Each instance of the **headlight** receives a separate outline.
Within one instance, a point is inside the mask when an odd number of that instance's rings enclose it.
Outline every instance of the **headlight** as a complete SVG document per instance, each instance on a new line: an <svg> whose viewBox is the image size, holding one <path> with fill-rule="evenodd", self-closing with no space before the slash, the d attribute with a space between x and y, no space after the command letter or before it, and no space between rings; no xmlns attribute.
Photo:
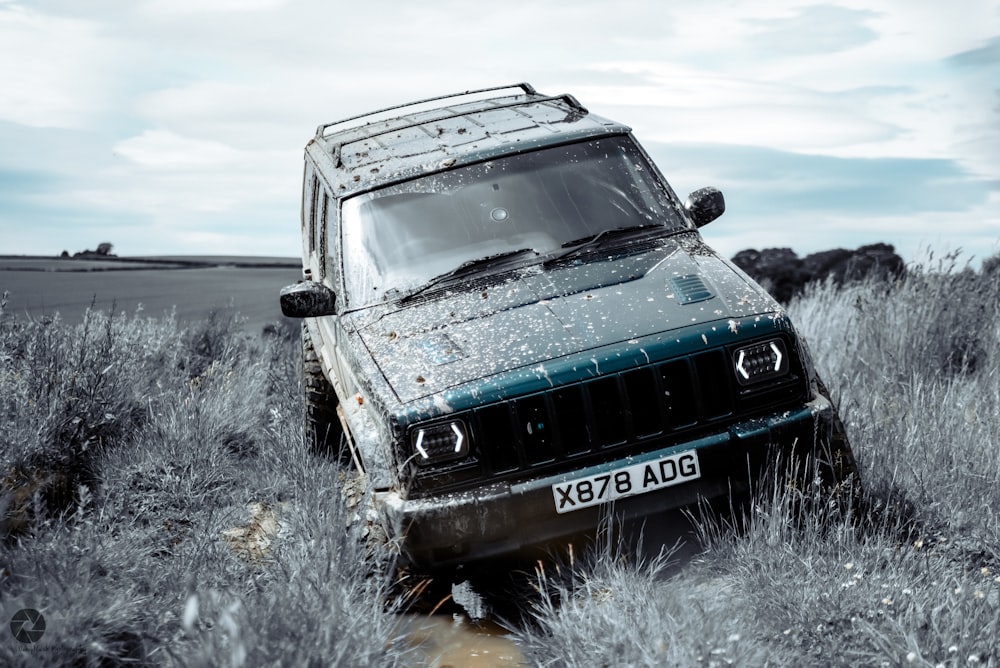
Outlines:
<svg viewBox="0 0 1000 668"><path fill-rule="evenodd" d="M736 349L733 354L733 361L736 377L740 385L749 385L762 381L786 375L789 369L789 357L784 342L780 339L773 339L758 344Z"/></svg>
<svg viewBox="0 0 1000 668"><path fill-rule="evenodd" d="M414 429L409 436L417 464L423 466L464 458L469 454L469 440L464 423L459 420L454 420Z"/></svg>

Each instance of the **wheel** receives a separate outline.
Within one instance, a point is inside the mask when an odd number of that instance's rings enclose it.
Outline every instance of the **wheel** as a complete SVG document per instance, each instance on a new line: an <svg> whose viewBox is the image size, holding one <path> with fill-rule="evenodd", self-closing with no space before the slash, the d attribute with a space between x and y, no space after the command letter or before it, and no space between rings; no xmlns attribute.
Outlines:
<svg viewBox="0 0 1000 668"><path fill-rule="evenodd" d="M799 491L796 503L800 504L801 513L795 515L800 519L807 517L818 517L823 521L848 517L857 517L858 504L862 499L864 491L857 464L844 424L826 386L821 379L817 378L817 393L831 402L832 411L829 427L816 434L815 441L803 458L793 457L791 487Z"/></svg>
<svg viewBox="0 0 1000 668"><path fill-rule="evenodd" d="M302 329L302 350L303 372L302 382L304 401L304 436L307 444L312 452L318 455L337 458L342 464L349 464L351 459L341 423L337 413L338 400L332 387L324 374L307 326L303 322Z"/></svg>
<svg viewBox="0 0 1000 668"><path fill-rule="evenodd" d="M817 388L820 395L829 400L834 411L832 427L829 440L821 457L823 464L821 471L824 475L824 483L834 490L843 492L842 488L846 483L852 486L852 492L859 492L861 488L859 470L848 437L846 430L828 390L822 380L817 377Z"/></svg>
<svg viewBox="0 0 1000 668"><path fill-rule="evenodd" d="M779 439L772 446L757 479L756 488L748 499L740 499L738 522L752 523L753 519L745 511L752 510L758 501L769 503L780 499L795 524L802 528L815 528L817 519L823 526L830 520L857 516L856 511L864 490L859 474L859 469L843 422L823 382L817 378L817 394L830 401L831 414L822 417L817 415L812 438L796 438L790 443L785 439Z"/></svg>

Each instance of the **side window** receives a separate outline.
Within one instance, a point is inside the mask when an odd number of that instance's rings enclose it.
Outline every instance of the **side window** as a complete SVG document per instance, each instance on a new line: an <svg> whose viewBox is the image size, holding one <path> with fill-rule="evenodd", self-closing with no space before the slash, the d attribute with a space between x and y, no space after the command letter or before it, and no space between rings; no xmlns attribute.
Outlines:
<svg viewBox="0 0 1000 668"><path fill-rule="evenodd" d="M313 172L312 167L308 161L306 161L304 167L300 218L303 235L310 229L310 204L312 196L312 190Z"/></svg>
<svg viewBox="0 0 1000 668"><path fill-rule="evenodd" d="M319 194L319 181L317 176L313 175L310 182L310 196L309 213L308 217L309 221L308 235L309 239L309 250L310 254L315 253L318 222L317 209L317 205Z"/></svg>
<svg viewBox="0 0 1000 668"><path fill-rule="evenodd" d="M319 242L324 251L325 263L324 271L328 274L336 289L340 289L342 277L341 273L340 254L341 250L339 238L339 221L338 200L331 196L327 207L327 221L323 237Z"/></svg>
<svg viewBox="0 0 1000 668"><path fill-rule="evenodd" d="M322 203L320 213L319 224L315 226L311 239L311 245L314 251L319 249L319 255L320 279L324 278L327 273L327 266L328 258L326 237L328 226L328 214L330 203L330 198L324 187L322 190Z"/></svg>

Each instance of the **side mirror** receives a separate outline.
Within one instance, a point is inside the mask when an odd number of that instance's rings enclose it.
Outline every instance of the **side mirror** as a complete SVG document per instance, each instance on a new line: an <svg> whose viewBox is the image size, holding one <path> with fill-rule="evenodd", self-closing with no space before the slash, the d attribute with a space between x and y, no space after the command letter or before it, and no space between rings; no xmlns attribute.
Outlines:
<svg viewBox="0 0 1000 668"><path fill-rule="evenodd" d="M324 284L307 280L283 288L280 292L280 304L282 312L285 316L294 318L315 317L336 314L336 294Z"/></svg>
<svg viewBox="0 0 1000 668"><path fill-rule="evenodd" d="M689 194L684 206L695 225L700 228L722 215L725 211L725 201L722 192L713 187L704 187Z"/></svg>

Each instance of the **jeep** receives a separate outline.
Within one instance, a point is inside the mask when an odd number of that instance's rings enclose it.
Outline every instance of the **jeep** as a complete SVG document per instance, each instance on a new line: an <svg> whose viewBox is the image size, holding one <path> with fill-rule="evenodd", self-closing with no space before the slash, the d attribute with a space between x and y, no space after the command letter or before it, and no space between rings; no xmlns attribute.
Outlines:
<svg viewBox="0 0 1000 668"><path fill-rule="evenodd" d="M654 522L667 511L745 495L766 475L795 458L817 462L824 481L836 486L857 471L841 422L787 314L761 287L704 243L698 229L724 212L724 196L715 188L702 188L681 201L627 126L594 114L571 95L544 96L527 83L426 99L319 126L306 148L302 207L303 279L279 295L284 315L302 319L306 435L315 449L339 454L350 475L348 487L367 490L368 523L377 518L382 537L399 547L402 563L424 570L549 549L594 532L610 515L628 522Z"/></svg>

